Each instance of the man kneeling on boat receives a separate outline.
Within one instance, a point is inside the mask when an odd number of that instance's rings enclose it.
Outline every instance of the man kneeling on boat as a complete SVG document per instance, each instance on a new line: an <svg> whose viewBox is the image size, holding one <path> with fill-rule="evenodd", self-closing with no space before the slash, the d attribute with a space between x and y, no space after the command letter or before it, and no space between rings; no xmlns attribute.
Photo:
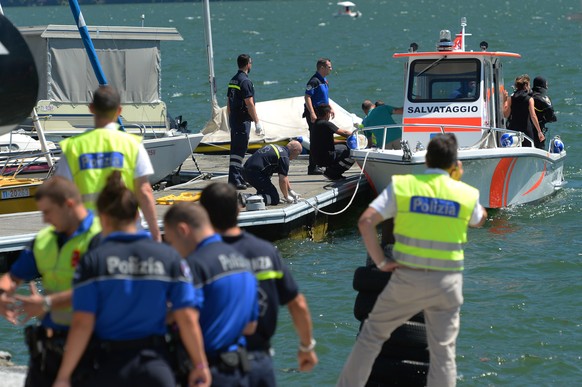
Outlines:
<svg viewBox="0 0 582 387"><path fill-rule="evenodd" d="M277 205L280 201L289 202L295 202L300 196L291 189L288 176L290 161L296 159L298 155L302 152L302 146L297 140L291 140L285 147L273 144L266 145L256 152L245 162L243 172L245 180L253 186L257 191L257 195L262 196L266 205ZM279 177L279 185L282 195L281 199L270 178L274 173L278 173ZM246 204L246 198L253 195L247 194L239 194L239 200L244 208Z"/></svg>

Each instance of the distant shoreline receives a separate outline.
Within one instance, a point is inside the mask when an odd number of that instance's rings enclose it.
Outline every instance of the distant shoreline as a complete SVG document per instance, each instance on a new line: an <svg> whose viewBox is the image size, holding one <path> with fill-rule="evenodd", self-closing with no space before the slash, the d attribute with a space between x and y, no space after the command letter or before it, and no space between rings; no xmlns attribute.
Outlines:
<svg viewBox="0 0 582 387"><path fill-rule="evenodd" d="M4 0L0 3L2 7L20 7L33 6L37 7L44 6L49 6L68 5L68 0ZM191 0L78 0L80 5L113 4L121 4L144 3L176 3L191 2ZM210 2L221 1L244 1L242 0L210 0Z"/></svg>

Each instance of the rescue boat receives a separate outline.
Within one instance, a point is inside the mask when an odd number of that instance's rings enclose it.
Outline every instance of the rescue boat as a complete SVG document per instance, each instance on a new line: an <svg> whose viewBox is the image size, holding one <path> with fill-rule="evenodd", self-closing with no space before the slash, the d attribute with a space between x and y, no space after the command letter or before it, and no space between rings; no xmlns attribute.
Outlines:
<svg viewBox="0 0 582 387"><path fill-rule="evenodd" d="M378 193L390 183L392 175L424 173L426 148L431 138L441 133L454 133L459 143L458 158L463 163L464 173L462 180L480 190L480 203L487 208L501 208L540 200L554 193L565 184L563 168L567 153L559 136L546 139L546 150L522 145L525 139L531 140L523 133L506 129L507 122L503 114L503 96L505 92L501 61L506 58L521 58L518 53L488 51L486 42L480 42L480 51L465 51L465 38L471 34L465 33L466 19L461 18L461 32L453 41L449 30L441 30L436 52L419 52L417 43L412 43L407 53L395 53L392 57L406 59L405 72L405 83L402 125L365 128L361 130L384 129L384 140L389 130L402 131L401 150L387 150L381 140L378 148L351 150L352 156L364 171L372 188Z"/></svg>

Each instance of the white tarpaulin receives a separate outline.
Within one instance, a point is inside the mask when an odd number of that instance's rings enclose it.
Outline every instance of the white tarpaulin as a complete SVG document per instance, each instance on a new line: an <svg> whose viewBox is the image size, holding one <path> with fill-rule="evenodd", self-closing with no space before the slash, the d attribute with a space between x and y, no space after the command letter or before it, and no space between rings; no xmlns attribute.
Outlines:
<svg viewBox="0 0 582 387"><path fill-rule="evenodd" d="M265 134L264 136L256 136L254 129L254 123L251 131L250 142L275 142L300 136L309 137L307 122L302 116L304 109L304 96L260 102L256 102L256 108L259 119ZM213 108L213 117L206 125L202 131L204 135L202 142L207 144L216 143L230 143L230 137L226 107L219 108L216 104ZM362 119L344 109L330 99L330 103L336 115L331 121L340 128L353 129L354 123L359 124Z"/></svg>

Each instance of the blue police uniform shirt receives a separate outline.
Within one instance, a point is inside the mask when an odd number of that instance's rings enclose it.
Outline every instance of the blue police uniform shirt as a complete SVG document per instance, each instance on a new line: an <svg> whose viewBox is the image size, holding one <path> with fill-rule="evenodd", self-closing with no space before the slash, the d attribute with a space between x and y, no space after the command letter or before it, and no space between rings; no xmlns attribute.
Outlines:
<svg viewBox="0 0 582 387"><path fill-rule="evenodd" d="M232 247L224 243L219 234L215 234L200 243L194 252L186 258L191 270L195 288L201 296L199 321L204 339L205 352L210 356L235 349L237 345L246 345L242 333L246 325L258 319L257 282L251 270L250 263L238 252Z"/></svg>
<svg viewBox="0 0 582 387"><path fill-rule="evenodd" d="M282 260L280 253L272 244L249 233L243 231L239 236L223 236L224 241L233 247L250 261L252 270L259 281L259 317L257 329L253 335L247 337L247 349L252 350L267 350L270 346L270 339L275 333L279 306L284 305L296 298L299 292L298 287L289 270Z"/></svg>
<svg viewBox="0 0 582 387"><path fill-rule="evenodd" d="M188 266L174 249L167 245L153 241L147 233L128 234L119 232L108 235L100 246L84 255L75 273L73 297L73 308L75 312L87 312L95 315L95 324L94 333L100 340L132 340L166 333L166 322L167 304L171 303L171 311L189 307L197 308L195 292L189 276Z"/></svg>
<svg viewBox="0 0 582 387"><path fill-rule="evenodd" d="M325 104L329 104L329 88L328 84L327 79L323 77L317 72L316 72L307 83L305 94L310 96L312 104L314 108L320 105Z"/></svg>
<svg viewBox="0 0 582 387"><path fill-rule="evenodd" d="M258 150L245 162L244 167L246 171L259 171L269 176L277 173L287 177L290 165L289 152L287 146L271 145L265 146ZM275 151L273 147L277 147L278 155Z"/></svg>
<svg viewBox="0 0 582 387"><path fill-rule="evenodd" d="M11 267L10 272L11 276L18 278L24 281L31 281L41 276L36 265L36 259L33 252L34 240L32 244L21 252L18 258ZM69 237L64 233L54 232L57 236L57 243L60 248L70 239L88 231L92 226L95 214L89 209L87 216L83 219L74 233ZM51 318L51 312L46 313L41 322L42 326L49 328L61 330L68 330L70 327L63 325L54 323ZM93 238L89 246L90 249L99 243L99 235Z"/></svg>
<svg viewBox="0 0 582 387"><path fill-rule="evenodd" d="M230 81L228 86L227 95L230 107L230 114L234 119L241 120L251 120L246 104L244 100L250 97L254 97L254 87L247 74L240 69L235 76Z"/></svg>

